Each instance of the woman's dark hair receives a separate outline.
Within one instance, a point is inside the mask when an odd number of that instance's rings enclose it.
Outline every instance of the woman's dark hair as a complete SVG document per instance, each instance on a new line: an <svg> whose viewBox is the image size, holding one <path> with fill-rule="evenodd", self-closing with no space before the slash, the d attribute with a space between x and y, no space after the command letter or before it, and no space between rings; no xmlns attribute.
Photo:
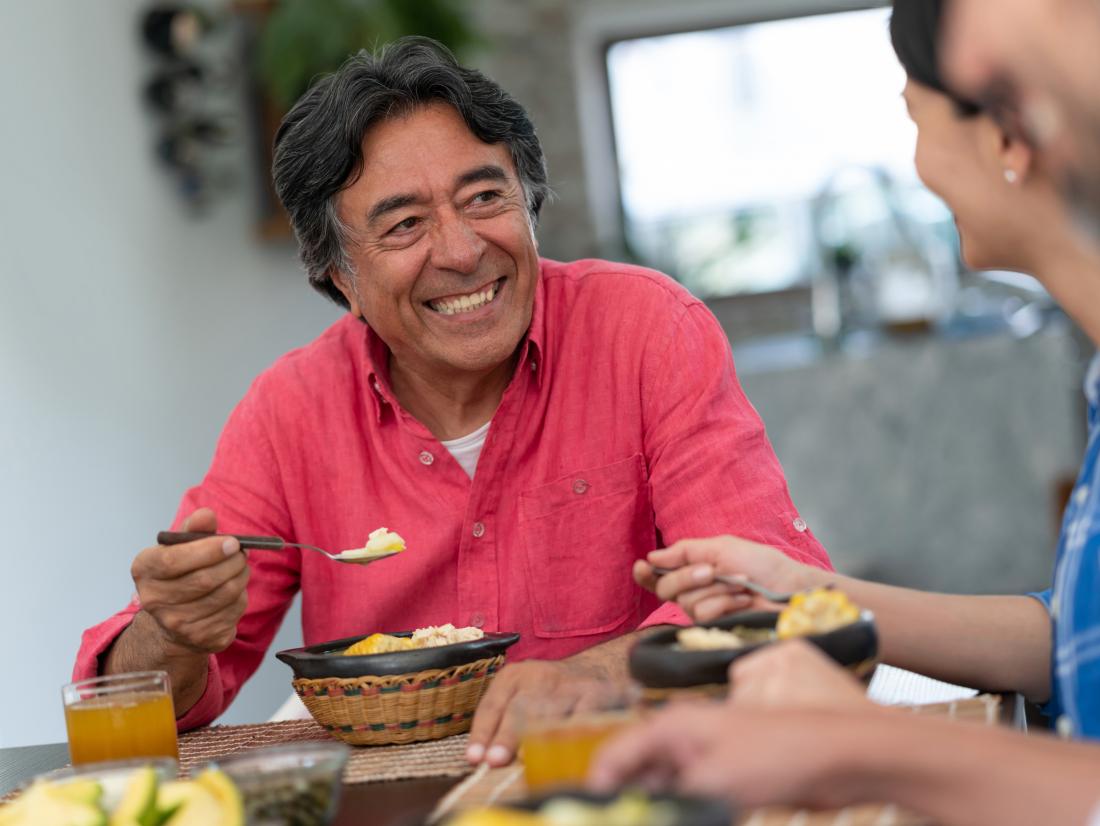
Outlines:
<svg viewBox="0 0 1100 826"><path fill-rule="evenodd" d="M362 51L347 60L339 70L314 84L286 115L275 137L273 169L274 188L288 213L300 247L300 257L313 287L339 304L348 307L346 299L331 279L335 270L354 273L348 253L348 233L337 213L336 196L363 173L362 141L368 130L378 123L437 101L451 106L460 114L470 131L484 143L506 143L521 183L533 225L549 192L544 156L533 126L525 110L498 85L480 73L460 66L447 48L433 40L421 37L404 38L374 54Z"/></svg>
<svg viewBox="0 0 1100 826"><path fill-rule="evenodd" d="M946 4L951 0L894 0L890 26L891 41L899 61L910 79L945 95L953 101L959 113L965 116L973 116L982 112L982 107L970 100L959 95L948 87L941 74L939 56L939 37Z"/></svg>

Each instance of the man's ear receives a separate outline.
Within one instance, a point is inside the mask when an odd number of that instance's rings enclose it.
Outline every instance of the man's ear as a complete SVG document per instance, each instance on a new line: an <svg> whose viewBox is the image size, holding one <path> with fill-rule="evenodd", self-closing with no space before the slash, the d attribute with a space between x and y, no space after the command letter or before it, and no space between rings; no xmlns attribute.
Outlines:
<svg viewBox="0 0 1100 826"><path fill-rule="evenodd" d="M358 298L358 294L352 278L342 271L334 268L331 272L330 276L333 283L344 296L348 303L350 312L357 317L363 318L362 310Z"/></svg>

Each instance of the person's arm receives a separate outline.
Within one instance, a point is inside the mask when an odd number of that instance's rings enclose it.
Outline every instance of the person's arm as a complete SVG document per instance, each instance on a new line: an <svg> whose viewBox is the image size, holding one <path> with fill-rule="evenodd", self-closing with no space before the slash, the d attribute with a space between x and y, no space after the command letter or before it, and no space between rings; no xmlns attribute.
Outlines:
<svg viewBox="0 0 1100 826"><path fill-rule="evenodd" d="M684 541L650 554L649 561L636 564L635 575L640 584L667 600L676 600L695 620L704 621L737 610L766 604L741 589L713 582L715 573L745 577L778 591L794 591L832 584L847 593L857 604L873 612L879 629L880 657L887 663L955 683L992 691L1017 691L1038 702L1050 698L1051 623L1046 609L1039 600L1023 596L961 596L922 592L864 581L794 562L776 550L729 536ZM676 570L657 579L651 564Z"/></svg>
<svg viewBox="0 0 1100 826"><path fill-rule="evenodd" d="M947 826L996 823L1002 826L1032 826L1038 824L1084 826L1100 802L1100 747L1060 741L1046 734L1027 737L1007 730L924 718L894 719L880 726L868 724L844 744L855 770L849 783L854 783L861 802L889 800Z"/></svg>
<svg viewBox="0 0 1100 826"><path fill-rule="evenodd" d="M1050 697L1051 624L1048 612L1038 600L1025 596L967 596L932 593L873 583L838 575L821 577L814 571L808 573L812 580L833 582L856 602L874 613L880 640L880 656L884 662L953 683L989 691L1015 691L1038 703Z"/></svg>
<svg viewBox="0 0 1100 826"><path fill-rule="evenodd" d="M598 792L657 778L678 792L724 798L747 808L777 805L825 809L884 802L896 804L946 826L972 826L995 823L1004 826L1084 826L1100 800L1100 747L1062 742L1045 735L1026 735L1006 729L882 708L833 709L777 708L685 704L671 707L614 738L596 755L589 782Z"/></svg>
<svg viewBox="0 0 1100 826"><path fill-rule="evenodd" d="M128 608L85 633L73 673L74 681L108 673L141 670L165 670L170 674L179 728L185 730L210 723L223 712L259 664L298 588L300 559L296 552L240 551L234 540L217 537L183 545L147 548L135 558L131 571L139 596ZM252 535L276 535L293 540L293 528L282 497L278 459L267 436L269 425L261 378L232 414L221 436L211 467L202 484L185 493L174 526ZM200 521L184 523L194 514Z"/></svg>
<svg viewBox="0 0 1100 826"><path fill-rule="evenodd" d="M778 549L791 558L818 568L831 569L830 559L792 503L784 474L765 432L764 425L739 383L726 334L707 307L687 297L672 310L662 305L660 314L644 320L650 332L640 368L645 451L654 513L661 541L667 545L686 537L734 534Z"/></svg>

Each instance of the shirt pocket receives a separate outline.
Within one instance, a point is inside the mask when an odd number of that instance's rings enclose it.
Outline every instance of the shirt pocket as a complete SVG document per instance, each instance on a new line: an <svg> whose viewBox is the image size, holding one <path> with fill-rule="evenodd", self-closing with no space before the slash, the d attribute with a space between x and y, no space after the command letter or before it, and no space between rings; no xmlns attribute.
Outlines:
<svg viewBox="0 0 1100 826"><path fill-rule="evenodd" d="M541 638L556 638L601 634L623 624L638 608L640 593L631 576L632 563L640 554L654 548L655 530L645 465L641 453L611 464L578 471L520 493L520 523L525 551L534 633Z"/></svg>

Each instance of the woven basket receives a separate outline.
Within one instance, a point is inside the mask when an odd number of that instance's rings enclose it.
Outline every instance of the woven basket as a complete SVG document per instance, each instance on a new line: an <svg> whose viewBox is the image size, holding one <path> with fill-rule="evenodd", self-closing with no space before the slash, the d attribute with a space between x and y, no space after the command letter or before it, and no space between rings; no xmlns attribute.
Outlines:
<svg viewBox="0 0 1100 826"><path fill-rule="evenodd" d="M468 731L476 708L491 679L504 663L504 656L500 655L444 669L436 669L401 675L309 679L301 678L293 680L294 689L316 721L334 736L351 745L377 745L400 744L437 739Z"/></svg>

